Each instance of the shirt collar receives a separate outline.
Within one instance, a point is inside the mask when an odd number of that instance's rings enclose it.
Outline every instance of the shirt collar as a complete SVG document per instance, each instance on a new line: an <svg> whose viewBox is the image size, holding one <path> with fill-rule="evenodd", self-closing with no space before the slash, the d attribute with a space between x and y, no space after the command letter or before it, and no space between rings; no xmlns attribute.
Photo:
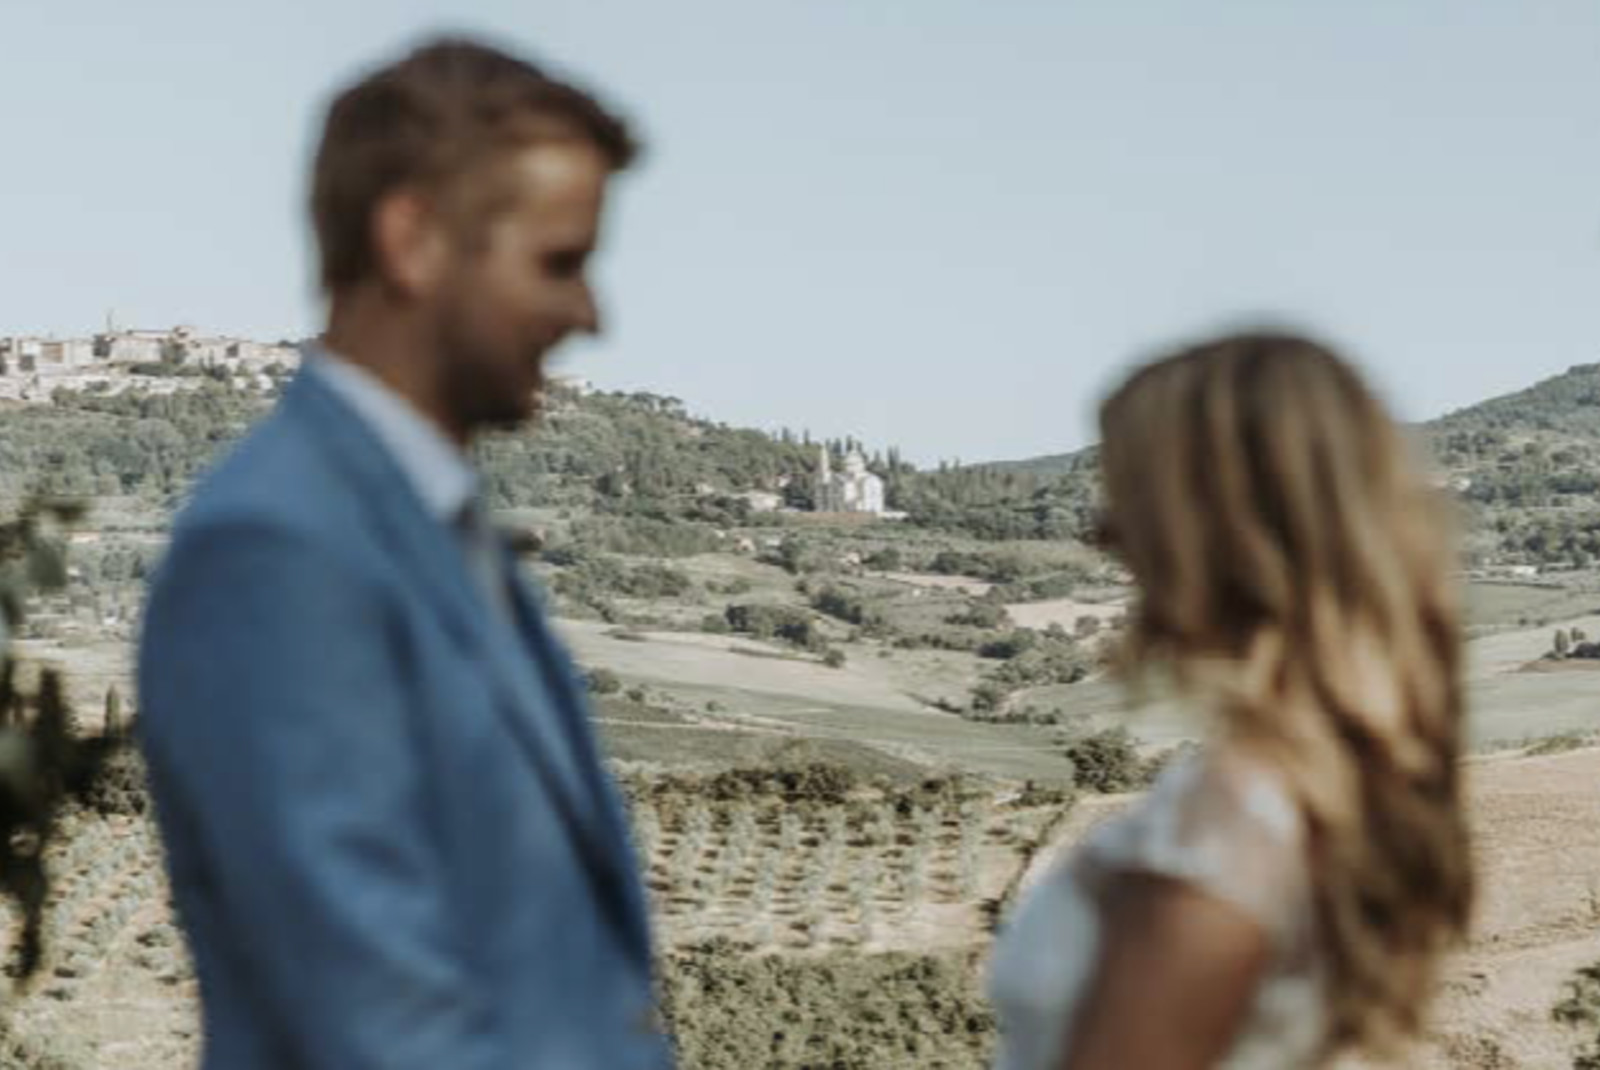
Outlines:
<svg viewBox="0 0 1600 1070"><path fill-rule="evenodd" d="M476 499L480 479L466 456L432 421L368 370L337 355L319 343L308 343L304 348L304 365L354 410L404 473L428 511L443 523L452 525Z"/></svg>

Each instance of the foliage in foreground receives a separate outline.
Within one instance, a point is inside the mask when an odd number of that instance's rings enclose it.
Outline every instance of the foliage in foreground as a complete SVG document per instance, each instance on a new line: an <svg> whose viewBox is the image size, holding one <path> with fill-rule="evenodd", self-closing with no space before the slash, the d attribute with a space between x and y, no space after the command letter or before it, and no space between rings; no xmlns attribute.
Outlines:
<svg viewBox="0 0 1600 1070"><path fill-rule="evenodd" d="M60 672L44 668L32 693L20 686L18 660L13 656L8 637L21 625L26 595L32 590L60 588L67 577L55 531L75 521L83 512L80 507L34 499L26 503L15 520L0 526L0 894L17 902L22 918L14 973L26 980L34 974L43 958L43 915L50 888L44 861L64 804L93 790L103 763L121 745L115 737L103 734L77 739Z"/></svg>
<svg viewBox="0 0 1600 1070"><path fill-rule="evenodd" d="M1554 1008L1552 1014L1557 1022L1594 1032L1594 1037L1574 1059L1573 1070L1600 1070L1600 962L1579 970L1573 979L1568 982L1568 994Z"/></svg>

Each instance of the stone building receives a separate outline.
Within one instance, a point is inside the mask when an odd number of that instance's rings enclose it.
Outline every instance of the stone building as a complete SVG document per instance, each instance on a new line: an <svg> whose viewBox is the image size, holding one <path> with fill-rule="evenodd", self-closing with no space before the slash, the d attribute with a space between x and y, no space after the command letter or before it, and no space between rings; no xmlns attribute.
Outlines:
<svg viewBox="0 0 1600 1070"><path fill-rule="evenodd" d="M853 450L846 456L842 470L837 472L832 469L832 460L827 447L820 448L819 466L816 477L815 494L816 511L820 512L843 513L859 513L882 515L885 511L884 481L878 476L867 470L865 459L858 450Z"/></svg>
<svg viewBox="0 0 1600 1070"><path fill-rule="evenodd" d="M44 336L0 336L0 400L43 401L57 389L94 389L114 394L132 386L147 392L164 393L197 385L196 377L144 376L135 374L140 365L181 365L191 369L218 368L254 381L263 388L270 385L269 370L294 370L301 360L297 347L284 343L263 343L233 337L201 335L191 327L151 330L120 328L108 320L103 331L83 338L60 339Z"/></svg>

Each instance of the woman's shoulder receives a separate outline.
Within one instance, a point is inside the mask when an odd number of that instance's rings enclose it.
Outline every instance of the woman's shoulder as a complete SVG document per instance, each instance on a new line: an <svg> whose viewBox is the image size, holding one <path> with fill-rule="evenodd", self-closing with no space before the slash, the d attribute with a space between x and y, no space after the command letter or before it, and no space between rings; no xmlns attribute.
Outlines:
<svg viewBox="0 0 1600 1070"><path fill-rule="evenodd" d="M1195 750L1170 761L1146 796L1115 825L1107 827L1088 848L1099 868L1151 873L1179 880L1238 906L1273 929L1290 923L1303 902L1307 878L1303 818L1287 782L1270 764L1236 749L1215 747Z"/></svg>
<svg viewBox="0 0 1600 1070"><path fill-rule="evenodd" d="M1296 844L1303 838L1303 814L1285 774L1267 759L1241 747L1217 745L1193 752L1176 770L1172 796L1191 823L1214 823L1239 830L1241 834Z"/></svg>

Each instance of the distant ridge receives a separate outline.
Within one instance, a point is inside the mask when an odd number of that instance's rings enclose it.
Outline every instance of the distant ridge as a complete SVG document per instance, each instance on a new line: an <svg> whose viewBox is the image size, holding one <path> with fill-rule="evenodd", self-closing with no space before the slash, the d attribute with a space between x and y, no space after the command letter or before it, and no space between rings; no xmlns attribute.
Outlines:
<svg viewBox="0 0 1600 1070"><path fill-rule="evenodd" d="M1420 425L1432 437L1445 437L1457 432L1494 431L1513 438L1562 437L1600 440L1600 362L1575 365L1563 372L1525 388L1458 409ZM1097 459L1096 445L1076 451L1018 459L976 463L962 467L1030 475L1039 478L1051 478L1076 472Z"/></svg>
<svg viewBox="0 0 1600 1070"><path fill-rule="evenodd" d="M1540 381L1529 387L1454 411L1424 425L1432 432L1439 433L1470 429L1491 429L1513 433L1554 432L1585 437L1600 437L1600 363L1574 365L1563 373Z"/></svg>

